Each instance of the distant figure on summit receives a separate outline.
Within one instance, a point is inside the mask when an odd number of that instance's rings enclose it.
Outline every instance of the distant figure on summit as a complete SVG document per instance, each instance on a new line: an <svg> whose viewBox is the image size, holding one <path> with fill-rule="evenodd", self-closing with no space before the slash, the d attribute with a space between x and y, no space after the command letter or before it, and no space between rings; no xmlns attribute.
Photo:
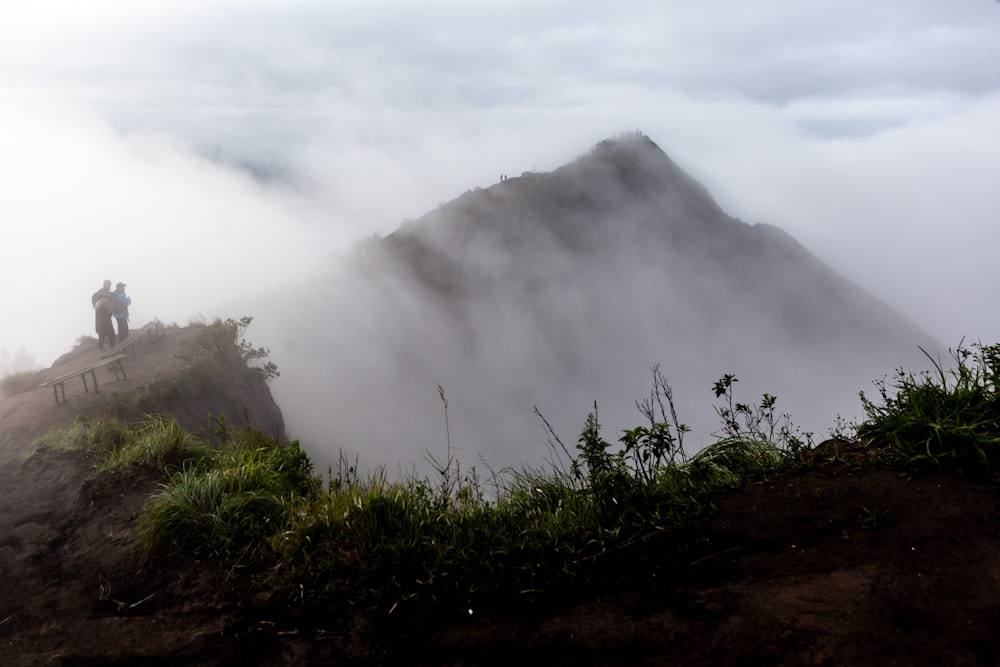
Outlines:
<svg viewBox="0 0 1000 667"><path fill-rule="evenodd" d="M98 302L102 298L107 298L112 295L111 286L112 282L106 278L103 282L103 286L92 295L92 306L96 307Z"/></svg>
<svg viewBox="0 0 1000 667"><path fill-rule="evenodd" d="M98 336L99 350L103 351L105 341L108 341L108 349L112 348L116 343L115 329L112 320L111 298L110 294L107 296L103 296L97 300L94 307L95 311L95 326Z"/></svg>
<svg viewBox="0 0 1000 667"><path fill-rule="evenodd" d="M118 342L124 341L127 337L129 332L128 318L129 320L129 312L128 307L131 303L131 298L125 294L126 283L117 282L115 291L111 296L111 305L112 313L117 322L118 332Z"/></svg>

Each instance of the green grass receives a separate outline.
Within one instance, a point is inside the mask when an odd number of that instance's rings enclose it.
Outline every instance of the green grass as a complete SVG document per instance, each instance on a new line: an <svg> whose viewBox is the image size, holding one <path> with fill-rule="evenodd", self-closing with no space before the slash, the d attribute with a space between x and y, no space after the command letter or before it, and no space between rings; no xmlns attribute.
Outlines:
<svg viewBox="0 0 1000 667"><path fill-rule="evenodd" d="M746 479L780 470L787 461L786 454L775 444L768 440L752 440L728 437L720 440L704 449L692 458L688 466L692 472L713 486L727 485L732 486L738 485Z"/></svg>
<svg viewBox="0 0 1000 667"><path fill-rule="evenodd" d="M962 345L952 352L953 367L945 368L941 362L927 355L933 368L929 371L914 373L899 369L891 382L884 380L878 382L880 401L876 403L861 395L867 420L859 429L860 436L890 450L897 461L908 468L950 470L973 476L987 476L1000 465L1000 399L997 392L1000 375L1000 345L985 346L974 344L967 347Z"/></svg>
<svg viewBox="0 0 1000 667"><path fill-rule="evenodd" d="M287 515L298 497L315 497L320 488L319 480L311 475L311 464L295 442L285 448L257 432L243 432L232 438L210 456L188 460L172 473L163 490L152 497L145 507L140 520L140 542L146 553L154 557L201 556L219 556L252 565L263 561L269 554L268 543L273 533L285 524Z"/></svg>
<svg viewBox="0 0 1000 667"><path fill-rule="evenodd" d="M216 451L194 436L184 430L176 420L162 416L152 416L138 426L128 431L128 436L106 453L104 459L97 469L101 472L127 472L132 466L143 466L157 468L169 472L179 469L207 465L216 457ZM121 424L118 420L111 422Z"/></svg>
<svg viewBox="0 0 1000 667"><path fill-rule="evenodd" d="M572 579L581 562L599 556L622 532L643 525L643 518L626 510L613 521L589 493L567 484L566 477L523 470L510 476L492 501L484 499L468 477L456 486L459 493L449 498L425 478L389 482L382 473L339 488L298 507L277 542L279 563L270 582L277 591L307 590L315 594L342 593L356 603L365 601L465 599L478 594L513 594L541 589Z"/></svg>
<svg viewBox="0 0 1000 667"><path fill-rule="evenodd" d="M617 446L604 441L595 410L586 423L573 453L552 432L553 463L542 469L505 470L482 480L474 470L462 471L452 459L436 464L435 474L391 479L382 468L363 476L343 459L324 490L311 475L311 465L296 445L283 449L257 433L230 441L202 466L189 465L174 473L162 491L152 497L141 517L140 540L148 558L208 557L252 575L260 593L276 597L334 596L352 604L470 600L477 596L518 596L565 585L584 575L590 565L621 545L700 510L702 499L714 490L775 472L788 458L774 443L730 438L689 459L682 450L683 427L675 420L667 393L654 393L651 403L639 405L650 424L625 432Z"/></svg>
<svg viewBox="0 0 1000 667"><path fill-rule="evenodd" d="M95 454L102 457L112 450L125 444L135 432L136 428L114 417L108 417L97 419L80 417L73 421L70 425L52 430L34 441L29 449L30 452L45 450L61 452L81 452L85 454Z"/></svg>
<svg viewBox="0 0 1000 667"><path fill-rule="evenodd" d="M723 424L716 443L689 457L683 447L686 428L677 420L669 387L654 367L654 388L648 401L637 402L646 423L623 432L616 444L604 439L595 406L571 450L547 426L551 453L547 467L493 472L484 481L474 469L464 472L452 458L436 463L432 475L391 478L382 468L363 474L343 458L324 488L297 442L285 447L252 430L228 432L221 446L209 447L167 418L151 418L132 424L113 419L78 422L48 440L51 446L79 447L103 456L98 469L117 473L139 465L163 470L166 482L140 513L139 543L150 561L206 558L246 579L257 594L284 600L321 596L351 604L466 603L472 600L537 594L585 579L590 566L635 540L682 521L710 505L713 492L809 464L810 435L797 432L786 415L777 417L774 397L766 393L756 406L733 400L734 376L725 376L714 387ZM974 346L954 352L956 368L947 370L933 360L931 373L898 373L895 383L882 382L878 403L862 397L867 419L856 430L871 450L886 453L869 459L909 468L945 469L980 475L991 473L1000 462L997 392L999 348ZM874 526L883 518L874 510L865 519Z"/></svg>
<svg viewBox="0 0 1000 667"><path fill-rule="evenodd" d="M669 387L654 368L654 388L649 400L637 404L647 423L625 432L615 445L604 440L595 407L571 452L549 428L552 462L542 469L505 470L481 480L475 469L463 472L454 460L432 461L434 474L390 479L383 468L364 475L344 460L324 488L297 443L284 447L255 431L224 432L226 439L219 447L209 446L164 416L131 423L114 418L80 422L49 439L98 455L97 471L116 475L141 466L163 471L166 480L161 490L152 496L139 516L139 546L148 560L209 559L252 582L257 593L282 599L330 595L351 604L471 600L478 596L519 596L566 585L585 575L588 567L620 546L698 511L705 496L716 489L774 472L786 458L774 443L750 440L742 431L689 459L682 448L686 428L676 420ZM229 334L216 332L221 344L231 344Z"/></svg>

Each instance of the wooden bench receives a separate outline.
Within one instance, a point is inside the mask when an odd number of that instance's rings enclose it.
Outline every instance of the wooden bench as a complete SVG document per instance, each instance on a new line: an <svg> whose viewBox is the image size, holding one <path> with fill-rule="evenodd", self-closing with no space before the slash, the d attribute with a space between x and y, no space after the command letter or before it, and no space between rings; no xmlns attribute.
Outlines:
<svg viewBox="0 0 1000 667"><path fill-rule="evenodd" d="M100 356L106 358L125 353L127 349L133 357L135 355L135 344L145 336L148 342L164 334L159 329L159 320L154 320L149 322L139 329L131 332L124 340L119 342L107 350L103 351Z"/></svg>
<svg viewBox="0 0 1000 667"><path fill-rule="evenodd" d="M93 389L95 393L99 393L95 370L104 366L109 366L114 372L117 380L128 379L120 361L129 355L121 353L100 360L85 367L46 381L39 386L44 387L52 387L57 405L66 403L64 383L75 377L82 377L86 393L91 391L88 381L88 373L93 383Z"/></svg>

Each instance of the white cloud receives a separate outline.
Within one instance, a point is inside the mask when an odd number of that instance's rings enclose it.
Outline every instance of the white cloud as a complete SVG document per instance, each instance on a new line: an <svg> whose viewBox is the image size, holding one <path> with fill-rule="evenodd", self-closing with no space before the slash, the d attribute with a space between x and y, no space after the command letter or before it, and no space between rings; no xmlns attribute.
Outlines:
<svg viewBox="0 0 1000 667"><path fill-rule="evenodd" d="M224 303L240 295L272 288L278 280L293 282L297 276L272 268L278 266L316 267L328 253L316 240L335 245L337 233L323 233L306 223L311 212L298 207L292 196L263 189L243 173L218 166L153 137L120 137L99 123L7 108L0 117L9 139L0 162L0 181L10 185L0 203L0 217L8 222L0 256L0 279L11 311L23 315L5 321L3 343L12 348L22 344L45 363L67 350L78 335L94 333L88 297L104 278L127 282L134 297L133 318L144 321L154 317L183 323L199 313L215 317Z"/></svg>
<svg viewBox="0 0 1000 667"><path fill-rule="evenodd" d="M987 0L806 3L789 1L700 3L647 1L530 3L235 1L43 1L10 5L0 12L0 177L7 187L1 201L0 289L15 317L0 330L0 348L24 346L46 364L92 327L86 299L104 277L129 282L137 317L185 321L194 314L240 316L259 294L303 281L361 237L385 232L472 187L490 185L503 173L554 169L607 136L639 128L706 186L731 215L784 227L835 269L903 311L947 345L961 337L1000 338L1000 319L992 305L1000 273L991 257L998 214L1000 83L1000 6ZM277 182L262 184L247 173L278 175Z"/></svg>

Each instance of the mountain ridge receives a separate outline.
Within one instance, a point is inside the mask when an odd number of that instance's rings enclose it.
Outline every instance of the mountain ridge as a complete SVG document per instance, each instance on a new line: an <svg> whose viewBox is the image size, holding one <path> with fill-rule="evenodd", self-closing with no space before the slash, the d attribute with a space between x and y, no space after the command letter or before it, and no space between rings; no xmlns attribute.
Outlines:
<svg viewBox="0 0 1000 667"><path fill-rule="evenodd" d="M940 350L940 346L909 320L826 265L785 231L771 225L747 223L724 212L707 190L644 135L632 134L599 142L585 154L550 172L524 174L464 193L376 240L308 290L329 315L307 316L289 312L274 332L276 361L293 378L302 377L322 358L328 376L320 381L276 382L290 427L305 441L332 443L323 455L335 462L337 447L365 441L361 455L374 464L416 460L441 444L439 385L451 392L450 428L469 454L507 465L538 460L545 441L533 409L539 408L563 434L578 429L596 401L612 434L635 425L634 397L647 391L650 367L659 364L676 390L682 419L701 432L701 444L708 444L715 416L707 397L713 382L726 372L741 377L741 392L778 394L785 409L810 432L829 428L837 415L858 416L861 405L852 399L872 381L902 365L923 363L919 348ZM392 406L393 418L386 419L375 406Z"/></svg>
<svg viewBox="0 0 1000 667"><path fill-rule="evenodd" d="M729 262L739 253L761 253L760 259L810 265L813 272L822 264L826 279L842 291L861 289L827 266L784 229L765 223L747 223L724 212L704 186L679 167L647 136L632 133L598 142L589 152L547 174L527 173L484 188L467 192L384 238L383 244L392 261L408 264L413 276L453 296L457 284L464 280L480 283L461 269L478 236L486 236L505 250L532 253L526 246L538 242L547 253L547 242L589 258L612 245L641 247L658 241L667 246L699 245L706 261ZM612 225L607 222L618 212L623 192L639 203L641 212ZM761 280L759 265L737 265L742 272L734 277L734 282L756 284ZM928 335L894 311L894 326L912 329L912 336L931 343ZM866 292L873 309L884 312L891 307ZM406 256L415 243L424 245L416 262ZM443 264L438 270L430 266L435 260ZM616 188L620 191L611 197L605 196ZM614 235L626 236L624 242Z"/></svg>

